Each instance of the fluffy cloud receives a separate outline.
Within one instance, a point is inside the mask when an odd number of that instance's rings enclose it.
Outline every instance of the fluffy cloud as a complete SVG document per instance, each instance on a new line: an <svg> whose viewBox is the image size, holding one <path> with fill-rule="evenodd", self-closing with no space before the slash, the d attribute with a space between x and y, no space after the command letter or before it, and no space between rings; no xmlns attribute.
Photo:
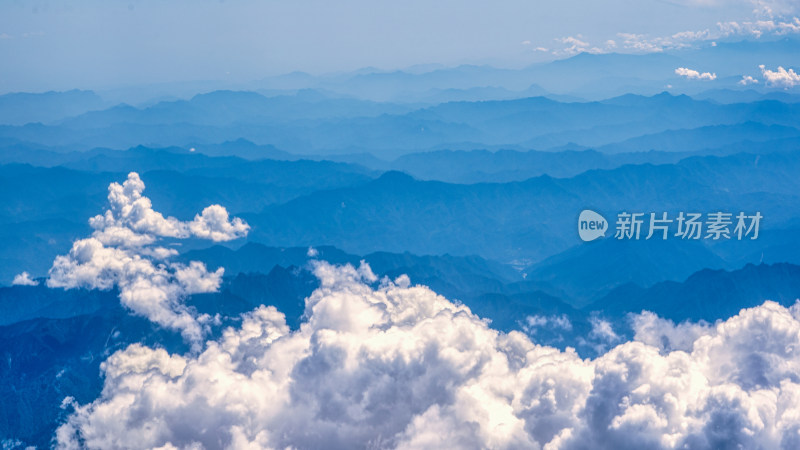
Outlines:
<svg viewBox="0 0 800 450"><path fill-rule="evenodd" d="M29 273L25 271L15 276L12 282L12 285L38 286L38 283L36 280L32 279Z"/></svg>
<svg viewBox="0 0 800 450"><path fill-rule="evenodd" d="M620 340L620 338L613 329L611 323L598 317L590 317L590 323L592 327L590 334L590 336L600 339L606 342L615 342Z"/></svg>
<svg viewBox="0 0 800 450"><path fill-rule="evenodd" d="M759 67L765 80L765 84L768 86L788 89L798 85L800 85L800 76L792 69L787 70L780 66L778 67L777 71L768 70L764 65L760 65Z"/></svg>
<svg viewBox="0 0 800 450"><path fill-rule="evenodd" d="M707 72L701 73L695 70L690 69L682 67L674 70L675 74L684 77L688 79L701 80L706 80L710 81L716 79L716 74Z"/></svg>
<svg viewBox="0 0 800 450"><path fill-rule="evenodd" d="M151 243L154 236L161 237L187 238L192 236L215 241L226 241L245 236L250 227L237 217L230 222L226 209L219 205L212 205L206 208L190 222L183 222L173 217L166 218L160 213L153 210L151 201L142 194L145 186L137 173L131 172L124 184L112 183L109 187L109 209L103 214L90 219L90 224L98 233L99 238L107 237L110 244L122 243L139 246ZM117 233L123 233L122 237L118 239Z"/></svg>
<svg viewBox="0 0 800 450"><path fill-rule="evenodd" d="M407 278L377 283L367 265L337 267L318 262L314 268L321 285L306 301L306 322L292 332L276 308L262 306L244 316L240 327L227 329L219 340L209 341L202 352L186 357L134 344L103 362L105 385L99 400L78 406L57 433L59 447L124 448L511 448L797 448L800 441L800 310L768 302L718 324L676 325L646 313L634 319L637 339L618 345L594 360L583 360L575 353L537 345L520 332L502 333L492 329L465 306L453 303L422 286L411 286ZM598 320L597 333L609 332Z"/></svg>
<svg viewBox="0 0 800 450"><path fill-rule="evenodd" d="M112 183L109 187L109 207L104 214L93 217L89 222L94 229L93 236L75 241L68 254L56 257L50 270L47 285L54 288L75 288L82 287L107 290L117 286L121 303L131 310L163 326L180 331L185 338L197 344L201 343L205 325L212 319L207 316L199 316L181 302L185 297L195 293L212 292L218 289L223 273L223 268L210 272L201 262L191 262L188 266L168 260L178 252L155 244L160 238L183 238L194 237L218 241L229 240L246 235L249 227L238 218L231 221L225 208L218 205L209 206L191 222L183 222L173 217L166 217L153 210L150 200L142 194L145 186L137 173L130 173L124 184Z"/></svg>
<svg viewBox="0 0 800 450"><path fill-rule="evenodd" d="M752 84L758 84L759 82L758 80L751 76L743 76L741 80L737 83L740 85L744 86Z"/></svg>
<svg viewBox="0 0 800 450"><path fill-rule="evenodd" d="M239 218L230 219L227 210L223 207L219 205L211 205L203 210L201 214L195 217L193 221L188 224L188 228L193 235L199 238L208 239L215 241L226 241L245 236L250 227Z"/></svg>
<svg viewBox="0 0 800 450"><path fill-rule="evenodd" d="M633 315L632 319L634 332L634 339L659 349L661 351L673 351L678 350L690 352L695 341L700 337L711 333L712 329L710 325L704 322L697 323L687 322L676 325L671 321L661 318L650 312L645 311L641 314Z"/></svg>

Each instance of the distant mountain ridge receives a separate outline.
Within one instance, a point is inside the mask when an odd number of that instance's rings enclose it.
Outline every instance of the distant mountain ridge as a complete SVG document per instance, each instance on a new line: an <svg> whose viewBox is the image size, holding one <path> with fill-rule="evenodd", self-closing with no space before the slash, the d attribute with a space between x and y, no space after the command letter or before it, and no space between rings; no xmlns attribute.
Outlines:
<svg viewBox="0 0 800 450"><path fill-rule="evenodd" d="M750 102L723 103L664 92L650 96L628 94L599 101L561 101L543 96L497 100L447 102L433 105L400 105L334 97L319 98L300 95L266 97L254 92L217 91L196 96L189 100L167 101L144 107L118 106L47 124L35 123L0 125L0 141L85 150L97 147L130 148L146 142L148 146L208 149L210 154L219 155L218 144L246 140L261 148L231 145L227 149L251 157L287 159L287 155L317 155L368 154L385 160L427 149L456 148L464 143L480 146L547 150L576 145L614 152L631 152L655 149L670 151L691 151L744 140L757 141L798 136L795 128L800 120L800 102L790 103L760 99Z"/></svg>
<svg viewBox="0 0 800 450"><path fill-rule="evenodd" d="M747 265L743 268L732 271L704 269L693 274L683 282L665 281L646 288L630 284L617 287L600 300L586 307L587 310L601 310L610 315L618 315L630 312L651 311L661 316L678 322L686 320L705 320L710 322L736 314L740 309L757 306L767 300L775 301L786 306L792 306L800 297L800 266L786 263Z"/></svg>
<svg viewBox="0 0 800 450"><path fill-rule="evenodd" d="M582 209L594 207L610 217L623 210L650 212L668 211L673 215L688 208L700 211L761 211L769 216L773 228L789 222L800 205L798 178L791 175L800 168L800 153L786 152L761 155L740 154L722 157L708 156L687 158L674 165L628 165L609 170L591 170L570 178L560 179L542 176L519 182L459 185L417 180L398 172L388 172L367 184L319 192L266 208L263 212L244 216L253 226L251 239L273 246L335 244L347 251L363 254L378 250L466 254L474 254L507 262L516 258L540 260L579 243L575 233L576 216Z"/></svg>
<svg viewBox="0 0 800 450"><path fill-rule="evenodd" d="M58 92L53 91L42 93L12 93L0 95L0 124L19 125L36 122L46 123L56 121L65 117L75 116L89 111L102 109L108 107L108 102L105 101L93 91L77 90Z"/></svg>

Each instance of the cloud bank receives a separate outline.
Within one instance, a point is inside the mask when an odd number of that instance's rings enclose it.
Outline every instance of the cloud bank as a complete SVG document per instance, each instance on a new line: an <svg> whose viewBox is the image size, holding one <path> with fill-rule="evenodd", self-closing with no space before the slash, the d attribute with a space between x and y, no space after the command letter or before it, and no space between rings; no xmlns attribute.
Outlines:
<svg viewBox="0 0 800 450"><path fill-rule="evenodd" d="M94 231L90 237L75 241L68 254L56 257L48 274L47 286L53 288L86 288L107 290L116 287L122 304L134 312L162 326L180 331L186 339L196 343L202 342L204 326L212 319L207 316L199 316L181 302L188 295L218 290L223 273L223 268L210 272L201 262L192 262L188 265L170 262L169 258L177 254L177 250L155 245L162 237L183 239L191 237L221 241L236 239L247 234L249 226L237 218L230 220L227 211L221 205L208 206L190 222L183 222L173 217L166 217L153 209L150 199L142 195L145 186L137 173L131 172L124 184L112 183L109 187L109 207L103 214L91 218L89 222Z"/></svg>
<svg viewBox="0 0 800 450"><path fill-rule="evenodd" d="M306 322L291 332L279 310L263 306L245 315L239 328L228 328L220 339L207 342L202 352L184 357L135 344L111 356L102 366L106 381L100 399L78 406L56 433L60 448L481 448L579 449L584 448L799 448L800 437L800 305L788 309L770 301L716 324L672 324L647 313L634 318L636 340L619 344L595 360L583 360L573 350L564 351L537 345L520 332L502 333L492 329L466 307L449 301L423 286L411 286L407 277L377 282L368 266L334 266L318 261L314 270L321 286L306 300ZM598 321L597 332L608 331Z"/></svg>

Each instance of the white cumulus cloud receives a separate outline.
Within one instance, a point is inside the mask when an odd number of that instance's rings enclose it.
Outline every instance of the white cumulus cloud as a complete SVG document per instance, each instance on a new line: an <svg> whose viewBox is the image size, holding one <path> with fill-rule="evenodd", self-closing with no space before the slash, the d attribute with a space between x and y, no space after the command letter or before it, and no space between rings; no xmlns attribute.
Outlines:
<svg viewBox="0 0 800 450"><path fill-rule="evenodd" d="M99 232L98 237L107 239L109 244L120 242L137 246L151 243L152 236L182 238L195 237L217 241L226 241L245 236L250 227L237 217L230 222L226 209L219 205L212 205L206 208L190 222L183 222L173 217L165 217L160 213L153 210L150 199L142 195L145 186L137 173L131 172L124 184L112 183L109 187L109 208L104 214L90 218L90 225ZM121 237L116 234L121 233L125 235Z"/></svg>
<svg viewBox="0 0 800 450"><path fill-rule="evenodd" d="M765 65L758 66L761 70L767 86L788 89L798 85L800 85L800 75L798 74L791 68L787 70L780 66L774 71L766 69Z"/></svg>
<svg viewBox="0 0 800 450"><path fill-rule="evenodd" d="M714 73L705 72L701 73L695 70L683 67L679 68L675 69L674 73L679 76L684 77L688 79L699 80L705 80L709 81L717 79L717 75Z"/></svg>
<svg viewBox="0 0 800 450"><path fill-rule="evenodd" d="M15 276L12 281L12 285L36 286L39 285L37 281L31 278L30 274L26 270Z"/></svg>
<svg viewBox="0 0 800 450"><path fill-rule="evenodd" d="M306 321L293 332L275 307L260 307L244 316L240 327L227 329L219 339L207 342L202 353L178 355L136 344L111 356L102 366L106 381L100 398L76 408L56 433L60 448L472 448L617 449L634 448L799 448L800 433L800 307L786 308L770 301L716 324L676 325L645 313L636 319L637 341L620 343L594 360L580 358L572 349L564 351L535 344L521 332L500 333L462 305L453 303L422 286L411 286L407 278L394 282L384 279L378 286L369 266L332 266L321 261L314 266L321 285L306 301ZM606 325L597 321L596 332L609 334Z"/></svg>
<svg viewBox="0 0 800 450"><path fill-rule="evenodd" d="M702 322L698 323L686 322L677 325L670 321L659 317L651 312L646 311L641 314L632 315L634 333L634 339L657 348L661 351L669 351L680 350L690 352L695 341L700 337L711 333L712 329L709 324Z"/></svg>
<svg viewBox="0 0 800 450"><path fill-rule="evenodd" d="M94 230L91 236L74 242L68 254L57 256L48 274L47 285L54 288L89 288L107 290L117 286L121 303L132 311L166 327L178 330L189 340L195 343L202 342L204 324L212 319L207 316L199 316L181 302L188 295L218 290L223 273L223 268L211 272L201 262L191 262L188 266L168 260L178 252L155 244L160 238L187 238L192 236L216 241L227 240L246 235L249 227L238 218L230 220L227 211L219 205L211 205L189 222L183 222L173 217L165 217L153 209L149 198L142 195L145 186L138 174L131 172L124 184L112 183L109 187L109 207L104 214L93 217L89 221Z"/></svg>
<svg viewBox="0 0 800 450"><path fill-rule="evenodd" d="M737 83L740 85L744 86L752 84L758 84L759 82L760 81L751 76L743 76L741 80Z"/></svg>

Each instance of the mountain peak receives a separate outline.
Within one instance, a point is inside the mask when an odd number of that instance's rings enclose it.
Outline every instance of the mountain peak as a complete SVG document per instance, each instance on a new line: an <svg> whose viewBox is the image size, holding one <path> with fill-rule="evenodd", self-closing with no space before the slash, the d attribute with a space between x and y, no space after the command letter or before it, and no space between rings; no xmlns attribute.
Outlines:
<svg viewBox="0 0 800 450"><path fill-rule="evenodd" d="M377 182L395 184L406 184L416 181L413 177L404 172L399 171L395 170L391 170L384 173L376 180Z"/></svg>

